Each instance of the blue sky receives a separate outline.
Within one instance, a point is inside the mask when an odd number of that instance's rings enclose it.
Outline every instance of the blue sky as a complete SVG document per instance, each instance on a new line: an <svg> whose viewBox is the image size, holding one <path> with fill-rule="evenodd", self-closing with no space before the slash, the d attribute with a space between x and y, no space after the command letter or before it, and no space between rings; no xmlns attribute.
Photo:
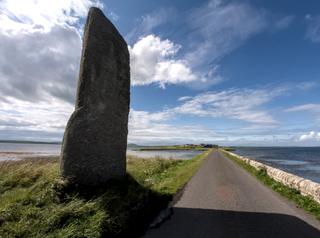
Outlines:
<svg viewBox="0 0 320 238"><path fill-rule="evenodd" d="M81 47L81 38L86 15L89 7L94 5L100 7L116 26L129 45L131 64L131 106L129 128L129 142L141 144L216 143L223 145L304 146L318 146L320 141L320 98L318 94L320 87L320 2L315 0L302 1L222 0L200 1L149 1L145 0L127 1L93 1L89 0L57 1L11 1L0 2L0 51L4 57L0 61L0 111L0 139L15 139L61 141L65 125L73 107Z"/></svg>

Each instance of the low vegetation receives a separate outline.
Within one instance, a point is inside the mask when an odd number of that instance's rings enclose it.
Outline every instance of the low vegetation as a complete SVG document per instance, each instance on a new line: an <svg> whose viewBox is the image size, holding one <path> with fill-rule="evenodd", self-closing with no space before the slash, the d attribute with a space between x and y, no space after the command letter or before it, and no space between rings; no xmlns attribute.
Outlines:
<svg viewBox="0 0 320 238"><path fill-rule="evenodd" d="M241 160L234 156L230 155L230 154L223 151L222 152L226 156L234 161L250 173L256 177L266 185L268 186L283 196L292 201L299 207L303 209L309 213L313 215L318 219L320 220L320 204L318 203L309 196L304 196L297 190L284 185L281 183L274 180L274 179L267 175L267 171L264 169L258 170Z"/></svg>
<svg viewBox="0 0 320 238"><path fill-rule="evenodd" d="M143 151L149 151L166 150L195 150L204 151L208 150L212 148L218 148L218 146L217 145L207 144L184 144L186 145L181 145L163 146L145 146L138 148L138 150Z"/></svg>
<svg viewBox="0 0 320 238"><path fill-rule="evenodd" d="M231 147L222 147L221 149L225 150L226 151L231 151L229 152L235 151L235 148Z"/></svg>
<svg viewBox="0 0 320 238"><path fill-rule="evenodd" d="M142 159L129 157L127 162L128 174L124 181L112 181L103 187L97 188L90 188L74 187L63 181L59 176L58 160L45 158L3 162L0 163L0 237L125 237L135 237L140 235L161 209L165 208L174 195L191 177L199 167L206 153L189 160Z"/></svg>

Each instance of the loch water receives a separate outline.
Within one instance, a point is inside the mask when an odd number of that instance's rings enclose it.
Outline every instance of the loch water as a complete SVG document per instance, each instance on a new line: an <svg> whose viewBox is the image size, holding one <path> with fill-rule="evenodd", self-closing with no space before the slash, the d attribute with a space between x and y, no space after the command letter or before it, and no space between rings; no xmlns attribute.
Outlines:
<svg viewBox="0 0 320 238"><path fill-rule="evenodd" d="M11 160L20 159L24 157L45 156L52 156L50 155L56 156L60 154L61 148L61 144L48 144L26 143L0 143L0 160ZM139 151L138 148L132 147L128 147L127 154L143 158L148 158L157 157L177 159L190 159L197 155L202 153L202 151L191 150L183 151L175 150L143 151Z"/></svg>

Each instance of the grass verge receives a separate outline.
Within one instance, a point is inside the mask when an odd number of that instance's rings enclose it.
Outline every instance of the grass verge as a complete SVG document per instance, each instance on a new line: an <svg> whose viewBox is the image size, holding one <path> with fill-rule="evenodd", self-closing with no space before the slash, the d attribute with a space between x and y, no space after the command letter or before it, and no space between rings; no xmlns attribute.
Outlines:
<svg viewBox="0 0 320 238"><path fill-rule="evenodd" d="M236 157L231 155L225 151L221 150L224 155L229 158L235 162L251 174L253 175L265 184L283 196L292 201L299 207L303 209L307 212L315 216L320 221L320 204L318 203L309 196L304 196L297 190L289 187L281 183L276 181L268 175L266 169L258 170Z"/></svg>
<svg viewBox="0 0 320 238"><path fill-rule="evenodd" d="M210 149L211 148L207 148L199 146L157 146L155 147L151 146L149 147L144 147L137 149L140 151L154 151L171 150L178 150L176 151L182 150L182 151L186 150L191 150L206 151Z"/></svg>
<svg viewBox="0 0 320 238"><path fill-rule="evenodd" d="M189 160L141 159L129 157L127 163L128 174L126 179L122 181L111 181L103 187L97 188L75 188L63 182L59 176L58 159L33 159L3 162L0 163L0 237L135 237L140 235L161 209L165 208L176 192L183 187L199 167L203 159L208 152Z"/></svg>

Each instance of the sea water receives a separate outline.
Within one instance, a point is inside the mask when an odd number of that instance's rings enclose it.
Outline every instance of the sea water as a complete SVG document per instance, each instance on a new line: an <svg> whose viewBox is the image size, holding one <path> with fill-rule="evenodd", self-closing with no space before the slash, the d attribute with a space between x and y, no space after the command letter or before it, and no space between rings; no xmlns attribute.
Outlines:
<svg viewBox="0 0 320 238"><path fill-rule="evenodd" d="M271 166L288 172L311 180L320 183L320 147L236 147L234 153L241 155L246 156Z"/></svg>

